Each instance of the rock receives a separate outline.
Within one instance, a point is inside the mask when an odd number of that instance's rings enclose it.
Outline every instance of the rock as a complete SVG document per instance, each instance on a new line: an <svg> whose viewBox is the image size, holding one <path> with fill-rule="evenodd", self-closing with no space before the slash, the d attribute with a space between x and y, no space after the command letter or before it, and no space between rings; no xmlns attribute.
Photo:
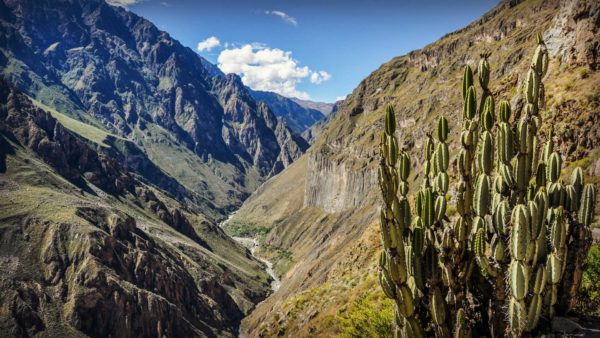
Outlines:
<svg viewBox="0 0 600 338"><path fill-rule="evenodd" d="M589 171L589 175L592 176L600 177L600 159L598 159L594 164L590 166Z"/></svg>
<svg viewBox="0 0 600 338"><path fill-rule="evenodd" d="M145 19L121 7L114 7L99 0L50 1L25 3L14 1L3 1L0 21L6 41L4 54L23 66L19 71L8 66L4 78L32 97L38 97L39 92L44 91L44 97L52 97L51 105L63 114L91 124L109 134L96 150L108 157L101 160L108 172L117 160L121 166L143 178L147 184L161 188L180 201L188 202L195 211L204 210L208 217L218 219L224 211L237 206L261 183L287 166L306 149L306 143L299 137L282 137L277 125L266 121L256 102L237 75L225 75L216 67ZM52 130L52 122L36 121L44 134L32 133L30 146L54 159L56 167L75 158L61 158L61 153L69 146L62 129ZM104 188L114 186L112 193L130 189L128 182L112 177L106 178L102 175L92 175L87 179ZM172 163L162 161L163 151L181 156L177 160L185 163L183 170L166 170ZM61 174L73 178L80 174L66 171L70 166L62 165ZM153 142L160 143L160 151L154 147ZM81 152L81 159L85 162L87 157Z"/></svg>
<svg viewBox="0 0 600 338"><path fill-rule="evenodd" d="M277 118L283 119L286 125L296 134L300 134L325 117L324 113L316 109L308 107L318 107L326 111L330 111L332 105L319 103L308 101L299 101L307 106L304 107L294 99L287 98L278 94L270 92L249 90L250 93L257 102L264 101Z"/></svg>
<svg viewBox="0 0 600 338"><path fill-rule="evenodd" d="M376 170L365 168L354 168L351 162L337 161L330 158L325 154L321 152L310 152L309 156L306 183L304 193L304 206L316 206L330 213L340 212L345 210L349 210L361 206L365 199L368 191L377 184L377 174Z"/></svg>
<svg viewBox="0 0 600 338"><path fill-rule="evenodd" d="M552 330L555 332L566 333L568 334L583 330L583 327L576 322L570 319L565 317L555 316L552 320Z"/></svg>

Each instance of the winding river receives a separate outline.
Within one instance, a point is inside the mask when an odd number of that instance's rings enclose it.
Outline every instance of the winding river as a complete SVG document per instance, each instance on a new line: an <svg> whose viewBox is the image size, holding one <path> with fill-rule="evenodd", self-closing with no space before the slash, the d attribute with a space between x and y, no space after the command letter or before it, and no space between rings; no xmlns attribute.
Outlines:
<svg viewBox="0 0 600 338"><path fill-rule="evenodd" d="M277 291L281 285L281 281L275 272L273 268L273 263L261 257L255 255L255 251L258 249L259 245L258 239L255 237L244 237L232 236L233 239L244 246L249 249L253 257L262 262L265 266L265 270L271 277L273 279L271 283L271 288L273 292ZM226 220L222 221L219 225L222 229L231 219L235 213L231 213Z"/></svg>

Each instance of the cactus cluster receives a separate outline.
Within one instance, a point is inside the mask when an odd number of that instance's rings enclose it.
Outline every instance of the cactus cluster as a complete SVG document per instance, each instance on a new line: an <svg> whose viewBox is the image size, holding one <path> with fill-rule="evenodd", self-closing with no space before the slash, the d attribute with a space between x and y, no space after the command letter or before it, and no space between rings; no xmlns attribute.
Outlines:
<svg viewBox="0 0 600 338"><path fill-rule="evenodd" d="M590 224L592 220L596 194L593 184L584 184L583 172L579 167L574 170L568 184L561 179L562 156L553 149L553 134L550 130L545 144L540 143L538 133L542 124L540 111L544 108L544 87L542 80L548 71L549 57L544 43L538 33L537 45L531 65L523 82L523 106L518 117L511 121L511 105L505 100L497 105L488 87L490 79L489 54L483 54L477 68L477 78L483 94L478 105L473 72L469 66L465 67L462 86L463 117L459 148L455 159L456 171L454 187L456 216L447 216L450 154L448 143L450 131L446 116L439 117L434 136L428 136L423 145L422 184L420 189L409 197L410 156L398 146L394 108L390 105L385 108L385 128L380 141L379 183L383 199L380 217L383 250L380 256L380 282L385 295L396 302L396 337L423 337L520 336L541 330L540 323L572 308L579 283L583 261L572 258L585 256L591 242Z"/></svg>

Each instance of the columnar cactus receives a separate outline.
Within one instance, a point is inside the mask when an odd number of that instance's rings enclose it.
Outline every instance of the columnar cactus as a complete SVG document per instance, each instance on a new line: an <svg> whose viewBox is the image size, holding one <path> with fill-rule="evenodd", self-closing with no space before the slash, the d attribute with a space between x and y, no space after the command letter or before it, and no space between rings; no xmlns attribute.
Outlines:
<svg viewBox="0 0 600 338"><path fill-rule="evenodd" d="M438 121L434 137L428 135L423 147L422 186L410 200L408 182L412 163L407 153L399 149L396 134L395 112L391 106L386 107L385 130L381 137L379 179L383 202L381 213L381 234L383 246L380 261L380 281L385 294L396 301L396 336L401 337L420 337L521 336L530 332L543 331L539 322L572 308L579 284L583 262L591 241L590 231L596 194L593 184L584 184L583 170L574 169L568 186L561 179L562 158L554 149L551 129L544 147L539 145L538 132L542 124L540 111L544 106L545 91L542 80L548 70L549 56L539 34L531 66L523 82L524 106L518 121L511 122L511 107L507 101L499 102L497 117L495 100L488 87L490 79L489 54L483 54L477 70L478 80L483 94L478 108L473 72L469 66L465 67L462 86L463 118L460 145L455 161L458 180L455 184L457 215L450 219L446 213L450 156L448 141L451 135L447 118L443 115Z"/></svg>

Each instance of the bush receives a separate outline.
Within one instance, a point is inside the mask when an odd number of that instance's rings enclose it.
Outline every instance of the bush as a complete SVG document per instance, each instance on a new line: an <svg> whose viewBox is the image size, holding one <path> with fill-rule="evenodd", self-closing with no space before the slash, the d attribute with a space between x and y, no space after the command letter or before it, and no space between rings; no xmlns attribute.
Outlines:
<svg viewBox="0 0 600 338"><path fill-rule="evenodd" d="M341 310L336 319L339 325L340 331L339 337L348 338L390 337L393 336L394 329L393 324L394 320L394 307L393 302L389 299L383 299L383 295L378 292L376 293L361 297L349 304Z"/></svg>
<svg viewBox="0 0 600 338"><path fill-rule="evenodd" d="M578 311L585 315L600 315L600 247L593 244L590 250L588 256L582 279L582 283L579 290L580 296L578 304Z"/></svg>

